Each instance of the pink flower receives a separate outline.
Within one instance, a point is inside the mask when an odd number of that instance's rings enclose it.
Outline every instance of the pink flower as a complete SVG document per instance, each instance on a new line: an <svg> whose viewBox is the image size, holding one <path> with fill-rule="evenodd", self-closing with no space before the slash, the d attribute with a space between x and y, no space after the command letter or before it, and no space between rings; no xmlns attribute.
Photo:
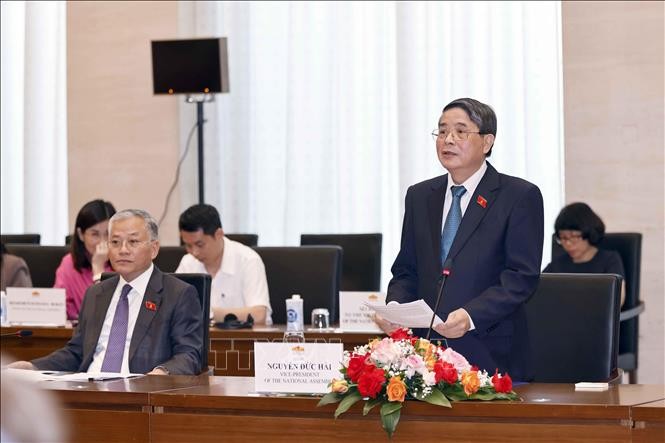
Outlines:
<svg viewBox="0 0 665 443"><path fill-rule="evenodd" d="M386 366L398 361L401 355L401 351L399 346L389 338L385 338L373 347L371 355L372 360L384 366Z"/></svg>
<svg viewBox="0 0 665 443"><path fill-rule="evenodd" d="M440 354L441 359L445 362L452 364L459 374L471 370L471 366L464 356L456 352L452 348L448 348Z"/></svg>
<svg viewBox="0 0 665 443"><path fill-rule="evenodd" d="M423 374L427 372L427 369L424 361L421 356L416 354L412 354L405 358L402 363L400 370L404 370L407 378L411 378L417 372Z"/></svg>

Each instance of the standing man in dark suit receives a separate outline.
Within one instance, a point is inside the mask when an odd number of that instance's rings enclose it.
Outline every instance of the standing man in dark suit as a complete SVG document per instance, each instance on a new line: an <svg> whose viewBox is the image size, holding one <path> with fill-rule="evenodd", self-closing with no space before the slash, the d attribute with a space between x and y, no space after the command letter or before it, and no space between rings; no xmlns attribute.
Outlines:
<svg viewBox="0 0 665 443"><path fill-rule="evenodd" d="M450 271L437 314L445 322L434 327L434 331L447 339L448 345L465 356L472 364L493 373L496 368L518 380L529 380L527 326L523 305L536 289L539 280L543 242L543 203L540 191L535 185L519 178L498 173L485 159L490 156L497 130L496 116L491 107L473 99L462 97L445 106L434 134L439 161L449 173L411 186L406 195L401 248L392 268L393 277L388 288L387 302L405 303L423 298L434 310L443 264L450 260ZM378 317L377 321L384 331L390 332L399 326ZM427 330L415 332L425 334Z"/></svg>
<svg viewBox="0 0 665 443"><path fill-rule="evenodd" d="M86 291L79 318L80 322L74 335L64 348L30 362L15 362L9 366L16 368L86 372L105 372L194 375L200 372L200 357L203 347L201 306L195 288L158 270L152 262L159 252L158 227L153 217L145 211L131 209L116 213L109 221L109 258L113 268L119 275L92 286Z"/></svg>

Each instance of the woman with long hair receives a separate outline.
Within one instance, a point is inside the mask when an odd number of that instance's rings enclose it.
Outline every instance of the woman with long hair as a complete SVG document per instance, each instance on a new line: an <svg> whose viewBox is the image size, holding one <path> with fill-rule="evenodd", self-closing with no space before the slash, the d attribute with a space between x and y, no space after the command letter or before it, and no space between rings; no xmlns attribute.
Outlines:
<svg viewBox="0 0 665 443"><path fill-rule="evenodd" d="M70 321L77 319L86 290L96 281L100 279L102 273L106 271L112 271L108 258L108 221L116 211L112 203L99 199L87 203L82 207L77 216L71 242L71 251L64 256L56 272L55 288L65 288L66 292L67 316Z"/></svg>

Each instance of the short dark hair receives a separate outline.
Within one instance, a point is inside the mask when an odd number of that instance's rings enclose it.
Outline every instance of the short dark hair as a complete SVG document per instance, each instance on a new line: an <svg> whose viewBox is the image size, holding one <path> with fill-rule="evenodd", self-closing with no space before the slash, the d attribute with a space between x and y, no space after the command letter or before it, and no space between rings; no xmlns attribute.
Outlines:
<svg viewBox="0 0 665 443"><path fill-rule="evenodd" d="M445 112L450 109L459 108L465 111L468 116L478 127L481 135L487 134L491 134L496 137L497 129L497 120L495 112L490 106L472 98L460 98L455 100L454 100L444 107L442 112ZM493 144L492 146L486 155L487 157L491 156Z"/></svg>
<svg viewBox="0 0 665 443"><path fill-rule="evenodd" d="M555 234L559 239L559 232L563 230L571 230L580 231L584 239L587 239L591 245L597 246L603 238L605 233L605 225L598 215L585 203L578 202L567 205L563 208L557 217L554 226Z"/></svg>
<svg viewBox="0 0 665 443"><path fill-rule="evenodd" d="M179 230L187 232L195 232L199 230L203 230L203 233L207 235L214 236L215 232L222 227L220 216L216 208L207 204L197 204L190 207L183 212L179 219Z"/></svg>
<svg viewBox="0 0 665 443"><path fill-rule="evenodd" d="M77 215L73 232L70 249L75 269L80 272L84 269L91 269L92 267L84 242L79 238L78 229L83 233L89 228L99 223L110 219L116 212L115 208L110 202L100 199L96 199L85 204L80 210Z"/></svg>

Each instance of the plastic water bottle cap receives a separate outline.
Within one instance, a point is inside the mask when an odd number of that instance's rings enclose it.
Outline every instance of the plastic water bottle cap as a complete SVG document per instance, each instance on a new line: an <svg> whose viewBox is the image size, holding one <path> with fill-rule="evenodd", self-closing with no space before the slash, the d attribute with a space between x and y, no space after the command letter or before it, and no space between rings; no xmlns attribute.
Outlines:
<svg viewBox="0 0 665 443"><path fill-rule="evenodd" d="M291 298L297 300L301 299L301 295L299 294L293 294Z"/></svg>

